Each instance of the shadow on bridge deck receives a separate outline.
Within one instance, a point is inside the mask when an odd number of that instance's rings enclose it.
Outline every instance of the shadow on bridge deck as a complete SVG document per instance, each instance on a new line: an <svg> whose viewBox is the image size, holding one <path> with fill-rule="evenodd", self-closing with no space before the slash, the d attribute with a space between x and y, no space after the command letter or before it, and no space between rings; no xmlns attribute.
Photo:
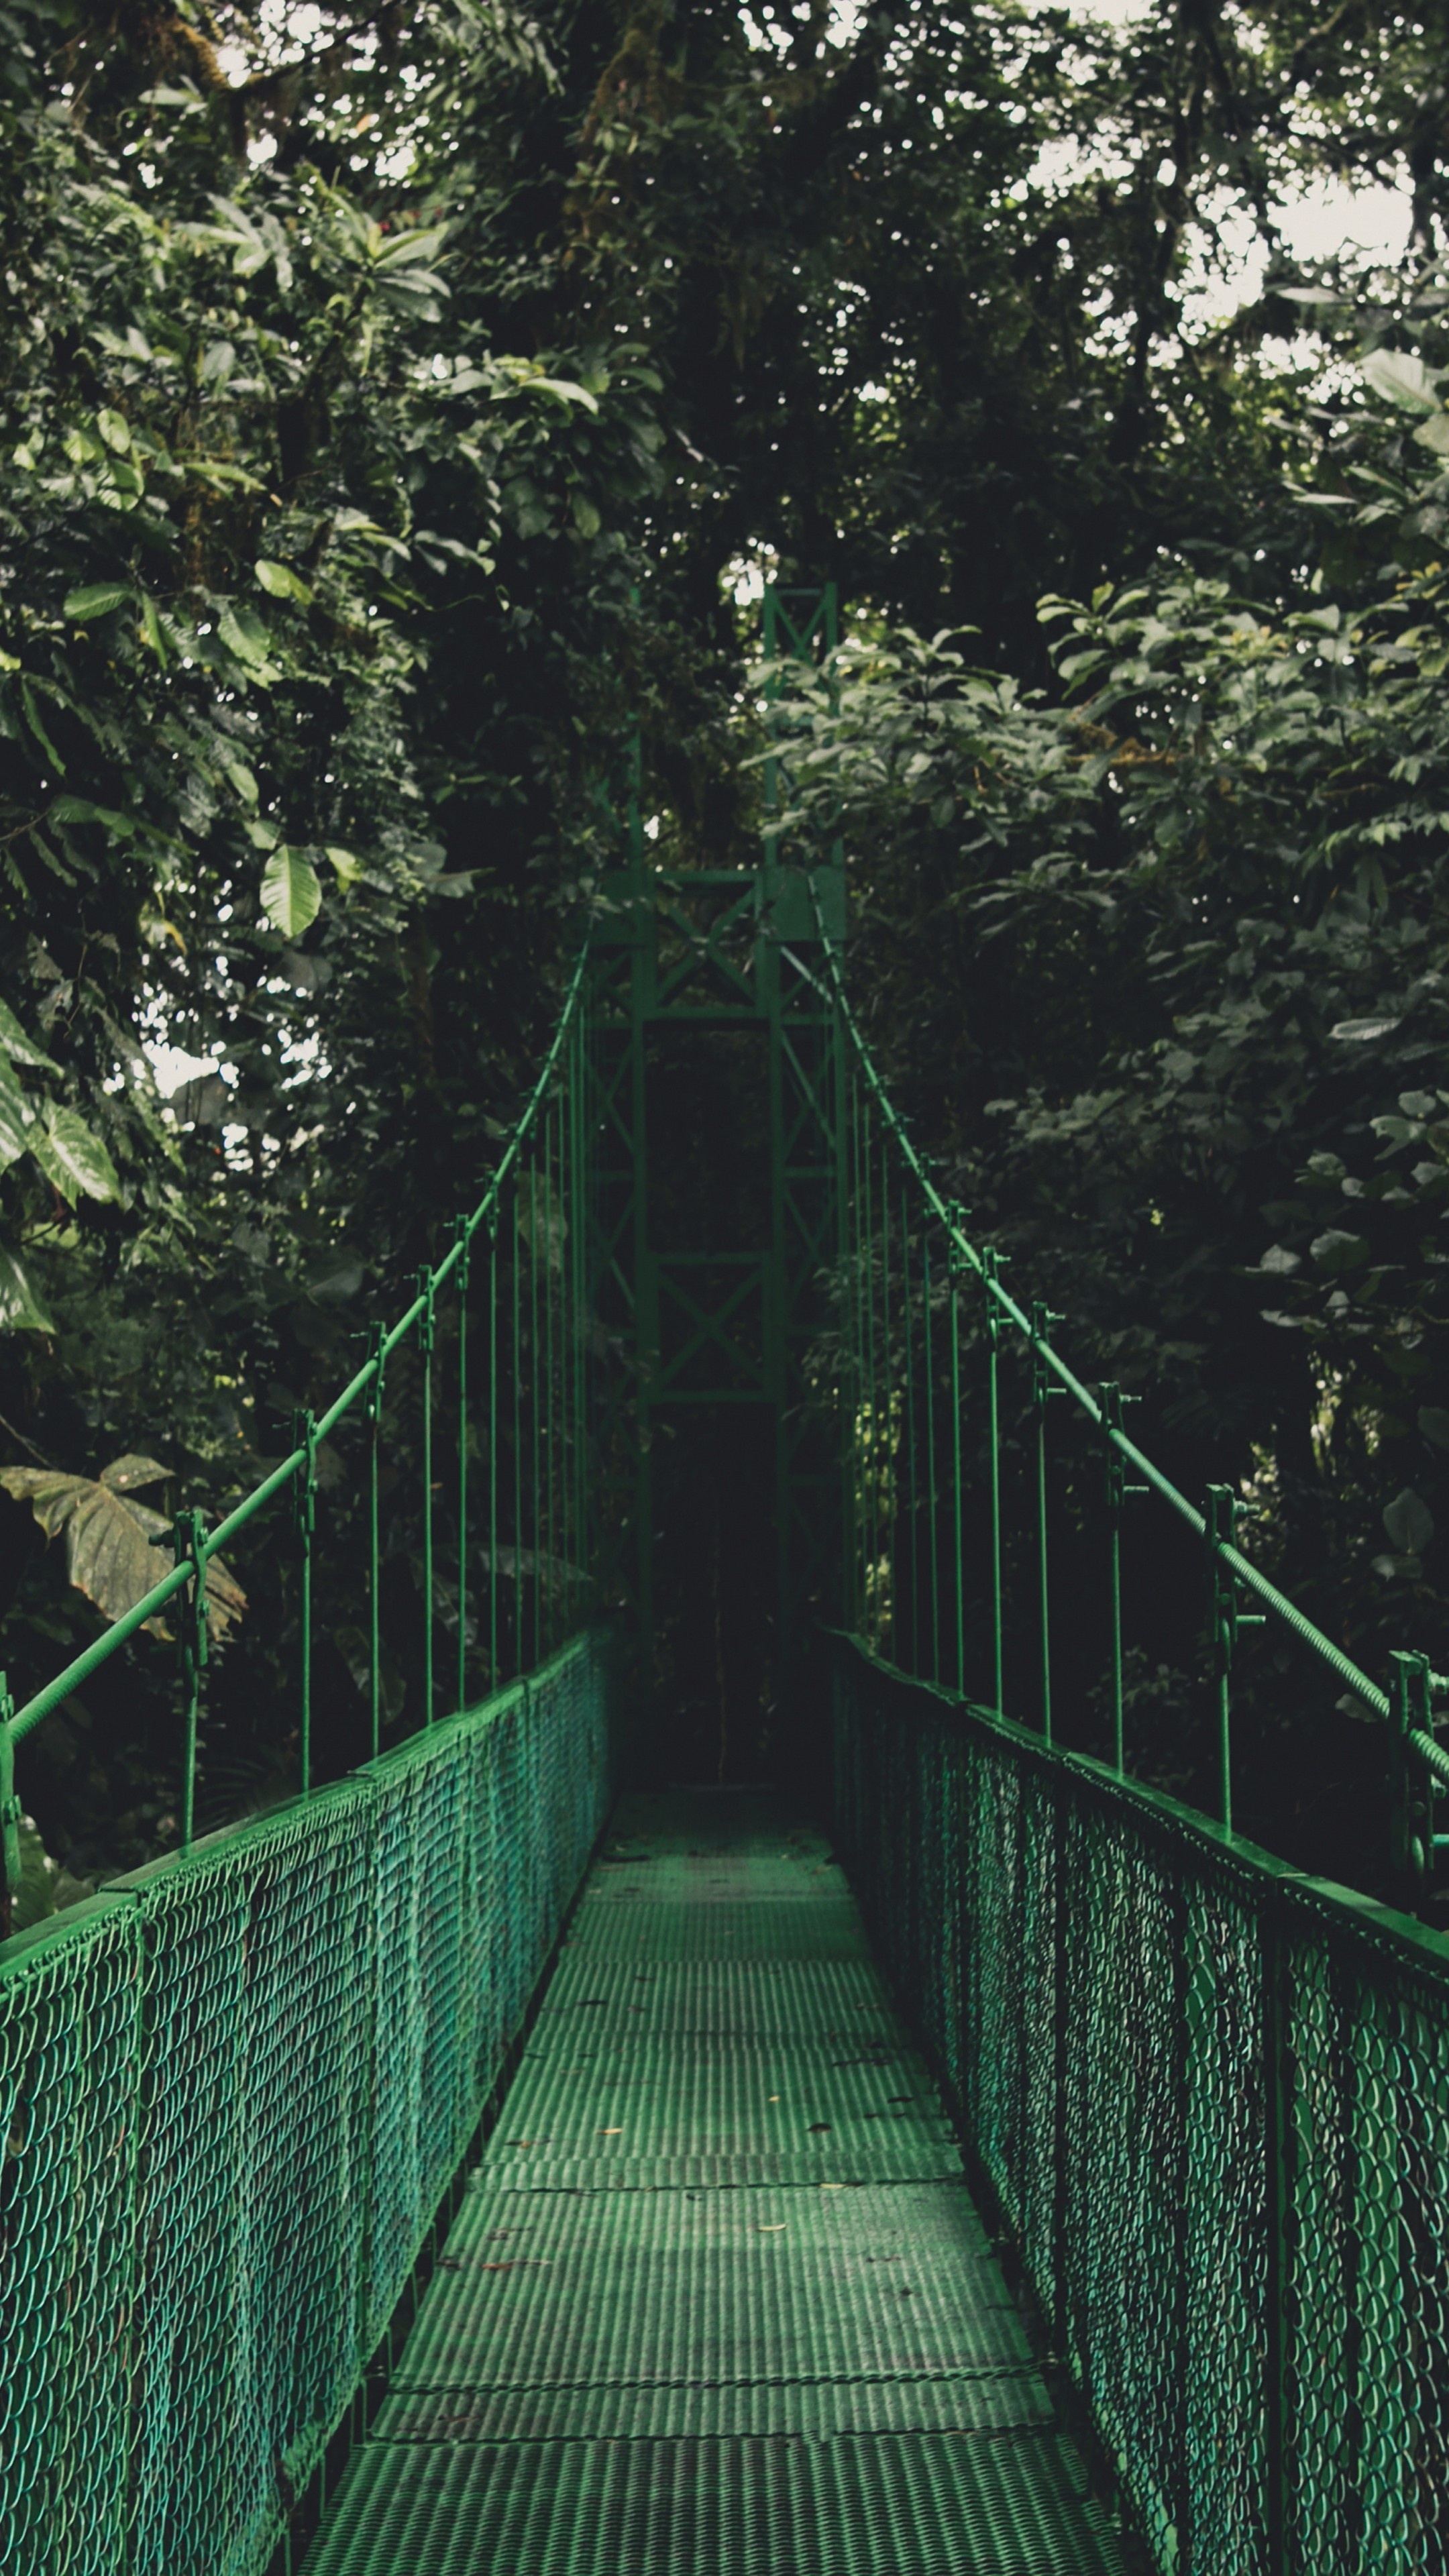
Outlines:
<svg viewBox="0 0 1449 2576"><path fill-rule="evenodd" d="M895 2012L838 1864L765 1793L707 1791L625 1799L586 1886L516 2078L367 2442L355 2453L306 2564L306 2576L564 2576L804 2576L1109 2576L1119 2563L1072 2446L1061 2433L976 2209L938 2095Z"/></svg>

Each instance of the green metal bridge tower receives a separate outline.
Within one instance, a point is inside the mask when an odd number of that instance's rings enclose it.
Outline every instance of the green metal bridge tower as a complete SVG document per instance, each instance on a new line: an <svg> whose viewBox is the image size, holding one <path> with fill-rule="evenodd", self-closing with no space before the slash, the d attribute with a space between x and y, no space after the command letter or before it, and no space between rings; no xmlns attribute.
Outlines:
<svg viewBox="0 0 1449 2576"><path fill-rule="evenodd" d="M764 832L759 860L736 867L673 869L656 864L641 812L636 765L623 824L625 865L602 888L608 908L595 933L592 1020L599 1146L593 1249L596 1313L630 1362L602 1444L631 1493L617 1496L627 1555L621 1573L636 1623L646 1695L656 1659L656 1449L662 1419L682 1408L768 1407L773 1429L774 1698L788 1705L809 1618L839 1557L839 1477L811 1419L805 1375L808 1350L823 1320L822 1279L839 1266L844 1197L843 1048L838 1017L820 972L822 940L844 940L845 862L840 839L809 845L787 829L791 716L767 678L773 750L763 769ZM762 1051L768 1095L768 1219L763 1241L673 1242L656 1186L649 1097L650 1052L663 1031L688 1032L703 1046L731 1035ZM765 662L819 662L839 643L836 587L767 590L763 605Z"/></svg>

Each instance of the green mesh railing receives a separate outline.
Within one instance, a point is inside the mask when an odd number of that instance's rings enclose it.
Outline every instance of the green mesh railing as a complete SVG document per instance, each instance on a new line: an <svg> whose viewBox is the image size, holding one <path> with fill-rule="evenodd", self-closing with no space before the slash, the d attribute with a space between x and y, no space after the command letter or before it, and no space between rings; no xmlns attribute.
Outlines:
<svg viewBox="0 0 1449 2576"><path fill-rule="evenodd" d="M265 2567L387 2327L492 2088L602 1824L611 1777L611 1651L592 1626L587 1219L593 1124L582 960L537 1087L483 1197L403 1314L324 1416L302 1415L293 1452L208 1535L197 1513L177 1515L175 1568L18 1711L0 1695L7 1875L18 1878L13 1745L168 1607L180 1633L178 1733L185 1753L182 1850L0 1945L0 2562L6 2576L253 2576ZM194 1836L198 1727L208 1654L207 1565L267 1507L289 1509L300 1566L295 1695L302 1795L274 1812L198 1842ZM333 1786L313 1785L309 1740L317 1445L354 1410L370 1443L369 1554L358 1575L371 1607L371 1761ZM422 1726L406 1743L381 1752L380 1497L384 1371L404 1340L415 1345L421 1381ZM455 1661L436 1656L443 1576L434 1545L435 1493L448 1486Z"/></svg>
<svg viewBox="0 0 1449 2576"><path fill-rule="evenodd" d="M264 2566L378 2344L477 2121L603 1821L609 1778L609 1656L602 1632L583 1636L481 1709L445 1721L333 1787L150 1867L7 1945L0 1955L0 2110L6 2144L0 2204L0 2567L16 2576L249 2576Z"/></svg>
<svg viewBox="0 0 1449 2576"><path fill-rule="evenodd" d="M7 1885L20 1884L13 1748L138 1633L169 1610L178 1623L182 1747L181 1848L189 1848L194 1831L199 1727L210 1638L208 1568L264 1511L288 1508L299 1562L295 1711L302 1794L311 1789L312 1615L319 1449L350 1415L368 1431L368 1561L357 1569L370 1608L369 1700L372 1755L380 1751L383 1692L381 1493L384 1468L384 1395L389 1361L404 1343L415 1353L421 1381L417 1508L421 1565L419 1622L422 1716L426 1725L531 1667L579 1623L589 1604L594 1543L588 1431L591 1397L588 1237L594 1146L586 947L577 961L557 1028L531 1097L476 1208L452 1220L450 1248L433 1268L418 1271L415 1297L393 1325L374 1324L370 1356L322 1414L298 1412L293 1450L209 1532L195 1508L175 1514L172 1569L17 1710L0 1673L0 1808ZM442 1596L434 1537L446 1464L452 1532L452 1669L441 1669L437 1652ZM444 1410L439 1337L447 1326L448 1383ZM477 1581L475 1540L481 1531L484 1582Z"/></svg>
<svg viewBox="0 0 1449 2576"><path fill-rule="evenodd" d="M1009 1648L1011 1698L1035 1714L1043 1740L1052 1742L1054 1674L1065 1646L1080 1673L1083 1640L1072 1632L1080 1584L1062 1617L1050 1538L1058 1499L1070 1482L1076 1519L1101 1547L1087 1590L1101 1605L1099 1671L1112 1769L1125 1776L1128 1765L1122 1588L1123 1520L1131 1497L1159 1505L1192 1553L1172 1578L1188 1633L1197 1627L1196 1600L1206 1596L1212 1712L1212 1808L1227 1829L1234 1820L1233 1681L1246 1631L1264 1629L1301 1651L1307 1668L1383 1733L1387 1867L1399 1902L1419 1911L1449 1850L1449 1832L1436 1831L1436 1801L1449 1791L1449 1747L1435 1738L1449 1684L1421 1651L1395 1651L1384 1687L1370 1678L1238 1546L1239 1495L1226 1485L1211 1484L1199 1509L1124 1430L1121 1386L1084 1384L1052 1341L1050 1327L1066 1320L1037 1299L1021 1304L1000 1277L1007 1257L968 1234L965 1209L942 1196L893 1105L856 1020L816 902L826 964L819 984L837 1012L844 1059L839 1147L841 1219L834 1346L817 1353L817 1392L840 1418L845 1623L892 1663L967 1695L969 1639L978 1682L972 1696L1005 1713ZM1012 1346L1029 1373L1029 1488L1008 1535L1002 1476L1011 1450L1003 1423L1003 1359ZM1089 1502L1081 1457L1054 1465L1048 1423L1056 1397L1097 1452Z"/></svg>
<svg viewBox="0 0 1449 2576"><path fill-rule="evenodd" d="M1106 2459L1164 2576L1441 2576L1449 2547L1449 1944L1406 1917L1295 1873L1169 1799L1009 1722L893 1672L854 1640L834 1648L836 1834L874 1929L1032 2277L1051 2346L1088 2407Z"/></svg>
<svg viewBox="0 0 1449 2576"><path fill-rule="evenodd" d="M825 966L848 1053L835 1331L817 1351L818 1386L840 1421L846 1628L832 1643L835 1831L876 1933L1037 2293L1048 2343L1084 2402L1110 2473L1163 2576L1437 2576L1449 2561L1449 1939L1401 1913L1279 1863L1234 1830L1232 1683L1242 1628L1267 1623L1382 1731L1391 1880L1407 1906L1424 1903L1446 1836L1434 1832L1434 1797L1449 1768L1432 1728L1440 1680L1422 1654L1397 1653L1381 1689L1240 1551L1231 1492L1213 1487L1198 1510L1124 1432L1119 1388L1087 1389L1052 1344L1045 1306L1017 1302L914 1151L861 1038L832 953ZM1129 1778L1121 1574L1124 1505L1164 1509L1182 1555L1169 1606L1188 1637L1206 1625L1212 1816ZM1024 1419L1002 1420L1011 1346L1024 1364ZM1105 1750L1102 1761L1060 1744L1062 1715ZM1180 1738L1150 1747L1163 1766L1191 1760ZM1089 1434L1070 1449L1055 1415Z"/></svg>

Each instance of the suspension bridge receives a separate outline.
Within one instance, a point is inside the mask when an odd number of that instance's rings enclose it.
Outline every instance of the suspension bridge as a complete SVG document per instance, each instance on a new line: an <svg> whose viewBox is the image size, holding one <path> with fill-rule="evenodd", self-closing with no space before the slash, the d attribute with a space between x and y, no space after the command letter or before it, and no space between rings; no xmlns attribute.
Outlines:
<svg viewBox="0 0 1449 2576"><path fill-rule="evenodd" d="M1243 1552L1229 1489L1187 1498L1126 1430L1119 1390L1085 1383L915 1151L850 1010L841 851L768 831L760 865L672 874L655 866L635 810L533 1092L481 1199L327 1411L299 1415L292 1452L215 1528L178 1514L172 1564L145 1599L0 1723L7 1871L17 1868L14 1753L46 1716L163 1614L178 1634L181 1849L0 1946L0 2560L9 2576L508 2576L1072 2571L1072 2576L1430 2576L1449 2565L1449 1943L1421 1919L1439 1863L1437 1675L1407 1646L1381 1682L1359 1670ZM713 1426L748 1418L771 1503L755 1559L775 1706L820 1709L824 1777L777 1788L670 1786L661 1675L676 1572L659 1460L691 1407ZM1312 1878L1246 1841L1234 1820L1233 1689L1256 1622L1377 1726L1394 1906ZM296 1796L224 1831L196 1831L211 1639L207 1569L266 1512L290 1514L296 1552ZM1207 1607L1212 1796L1197 1809L1133 1777L1122 1580L1150 1516L1180 1550L1184 1629ZM346 1777L314 1778L312 1721L319 1450L345 1438L363 1479L367 1742ZM389 1376L407 1358L418 1393L421 1610L411 1727L389 1728L385 1588ZM759 1153L745 1213L662 1180L657 1147L695 1046L728 1063ZM770 595L766 640L781 660L833 641L832 596ZM1086 1528L1096 1626L1084 1646L1063 1546ZM1059 1490L1090 1476L1091 1502L1067 1527ZM784 814L784 738L766 821Z"/></svg>

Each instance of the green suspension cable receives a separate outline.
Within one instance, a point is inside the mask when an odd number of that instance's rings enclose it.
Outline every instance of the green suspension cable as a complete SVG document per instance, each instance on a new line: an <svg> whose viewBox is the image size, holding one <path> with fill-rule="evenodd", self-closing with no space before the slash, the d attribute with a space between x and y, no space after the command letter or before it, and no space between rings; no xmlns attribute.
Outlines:
<svg viewBox="0 0 1449 2576"><path fill-rule="evenodd" d="M455 1218L455 1237L459 1247L458 1282L458 1533L457 1556L457 1668L456 1705L460 1711L467 1706L467 1657L466 1636L468 1591L467 1566L469 1437L468 1334L469 1233L466 1218Z"/></svg>
<svg viewBox="0 0 1449 2576"><path fill-rule="evenodd" d="M496 1208L491 1214L489 1230L489 1413L488 1436L489 1531L489 1690L496 1691L500 1684L499 1589L498 1324L499 1320L498 1225Z"/></svg>
<svg viewBox="0 0 1449 2576"><path fill-rule="evenodd" d="M524 1668L523 1614L522 1453L521 1257L520 1244L521 1186L515 1180L511 1240L511 1364L513 1428L513 1552L514 1601L512 1670L515 1678Z"/></svg>
<svg viewBox="0 0 1449 2576"><path fill-rule="evenodd" d="M962 1266L954 1237L948 1237L950 1298L953 1513L953 1583L955 1614L957 1692L965 1697L965 1629L962 1431L960 1355ZM953 1218L959 1221L963 1211L953 1208Z"/></svg>
<svg viewBox="0 0 1449 2576"><path fill-rule="evenodd" d="M884 1582L887 1586L887 1636L890 1640L890 1658L895 1665L895 1460L895 1406L890 1355L890 1134L882 1128L882 1139L879 1143L879 1263L882 1267L882 1375L884 1379L884 1462L882 1466L884 1501Z"/></svg>
<svg viewBox="0 0 1449 2576"><path fill-rule="evenodd" d="M555 1116L551 1109L544 1121L544 1184L540 1187L544 1206L544 1242L534 1250L534 1279L539 1273L539 1248L545 1260L540 1292L544 1294L544 1394L541 1398L541 1465L534 1514L539 1525L539 1541L534 1548L534 1567L539 1585L539 1662L554 1644L554 1175L551 1140Z"/></svg>
<svg viewBox="0 0 1449 2576"><path fill-rule="evenodd" d="M861 1143L862 1224L864 1251L866 1406L867 1512L866 1610L871 1647L879 1647L880 1519L877 1405L875 1259L872 1171L872 1125L870 1101L867 1096Z"/></svg>
<svg viewBox="0 0 1449 2576"><path fill-rule="evenodd" d="M930 1556L931 1650L932 1679L940 1685L940 1665L939 1546L937 1524L937 1484L935 1438L935 1401L930 1254L928 1235L923 1231L923 1317L924 1337L923 1366L927 1440L927 1483Z"/></svg>
<svg viewBox="0 0 1449 2576"><path fill-rule="evenodd" d="M423 1369L422 1408L423 1548L423 1690L424 1726L431 1726L434 1718L434 1616L432 1453L434 1310L434 1275L424 1267L417 1273L417 1293L423 1302L416 1328Z"/></svg>
<svg viewBox="0 0 1449 2576"><path fill-rule="evenodd" d="M906 1177L903 1172L901 1188L901 1231L904 1292L906 1445L908 1477L911 1603L911 1671L920 1671L919 1514L915 1380L913 1358L914 1320L911 1291L909 1222Z"/></svg>
<svg viewBox="0 0 1449 2576"><path fill-rule="evenodd" d="M381 1716L380 1656L381 1634L380 1607L380 1442L384 1386L386 1326L376 1322L371 1328L374 1368L368 1399L369 1451L369 1483L370 1757L376 1759L380 1750Z"/></svg>
<svg viewBox="0 0 1449 2576"><path fill-rule="evenodd" d="M1004 1715L1004 1668L999 1411L999 1307L993 1292L997 1278L999 1256L993 1246L982 1251L982 1276L985 1293L985 1336L987 1376L989 1540L989 1571L992 1614L993 1674L993 1704L998 1715Z"/></svg>
<svg viewBox="0 0 1449 2576"><path fill-rule="evenodd" d="M292 1497L299 1566L299 1770L301 1794L305 1798L311 1793L312 1612L312 1562L316 1499L316 1423L311 1410L299 1409L293 1415L293 1448L303 1451L304 1464L293 1481Z"/></svg>
<svg viewBox="0 0 1449 2576"><path fill-rule="evenodd" d="M1040 1713L1040 1730L1044 1743L1052 1743L1049 1558L1048 1553L1048 1493L1046 1423L1049 1399L1055 1393L1041 1349L1053 1322L1062 1320L1038 1300L1033 1302L1031 1316L1032 1385L1036 1432Z"/></svg>
<svg viewBox="0 0 1449 2576"><path fill-rule="evenodd" d="M540 1509L543 1411L540 1389L539 1270L537 1244L537 1195L538 1163L536 1151L529 1168L529 1379L532 1468L530 1486L532 1506L530 1535L533 1570L532 1591L532 1661L535 1666L542 1660L541 1523Z"/></svg>
<svg viewBox="0 0 1449 2576"><path fill-rule="evenodd" d="M178 1643L183 1699L183 1762L181 1847L184 1852L193 1847L195 1820L195 1789L199 1743L202 1679L208 1660L209 1636L206 1571L206 1535L203 1515L195 1508L178 1511L173 1520L173 1553L176 1566L190 1568L190 1578L179 1606Z"/></svg>
<svg viewBox="0 0 1449 2576"><path fill-rule="evenodd" d="M846 1280L849 1341L847 1436L843 1446L846 1464L845 1522L851 1595L848 1607L850 1627L859 1634L862 1628L862 1541L859 1502L860 1367L859 1344L859 1200L856 1186L858 1087L852 1066L847 1099L847 1157L850 1185L848 1196L848 1267Z"/></svg>

